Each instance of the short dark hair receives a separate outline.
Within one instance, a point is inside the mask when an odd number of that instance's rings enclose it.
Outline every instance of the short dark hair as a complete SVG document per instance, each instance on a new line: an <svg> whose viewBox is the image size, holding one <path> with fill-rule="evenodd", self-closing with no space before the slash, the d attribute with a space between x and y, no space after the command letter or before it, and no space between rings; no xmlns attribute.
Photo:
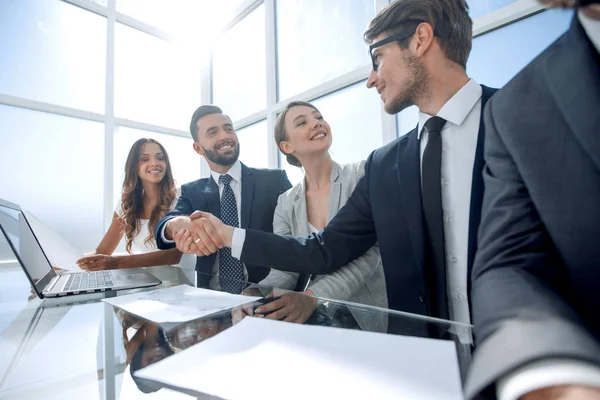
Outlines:
<svg viewBox="0 0 600 400"><path fill-rule="evenodd" d="M383 33L395 34L404 32L412 25L415 29L418 24L414 25L415 22L425 22L431 25L447 58L451 60L465 68L472 46L472 21L468 13L468 6L465 0L396 0L382 10L378 14L371 22L364 34L364 40L370 44L378 36ZM408 41L399 44L405 49L408 45Z"/></svg>
<svg viewBox="0 0 600 400"><path fill-rule="evenodd" d="M190 124L190 131L193 139L196 143L198 140L198 128L197 124L198 120L207 115L214 114L223 114L231 123L231 119L223 113L222 109L217 106L213 105L203 105L198 107L193 114Z"/></svg>

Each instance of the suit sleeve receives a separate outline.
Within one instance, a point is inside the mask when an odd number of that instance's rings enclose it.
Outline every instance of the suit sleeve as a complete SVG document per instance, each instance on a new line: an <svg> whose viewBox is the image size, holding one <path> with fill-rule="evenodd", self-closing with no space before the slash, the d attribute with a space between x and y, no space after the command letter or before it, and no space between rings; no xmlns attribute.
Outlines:
<svg viewBox="0 0 600 400"><path fill-rule="evenodd" d="M381 265L380 249L376 244L360 257L352 261L338 270L333 272L312 284L309 288L319 297L342 300L346 301L351 299L357 291L361 289ZM364 176L364 161L357 166L359 176Z"/></svg>
<svg viewBox="0 0 600 400"><path fill-rule="evenodd" d="M188 195L188 191L186 187L182 186L181 190L181 194L174 209L165 216L159 220L157 224L154 232L155 240L157 244L158 249L164 250L168 249L175 248L175 243L166 243L163 239L161 233L165 226L168 221L173 218L180 215L189 215L193 213L193 209Z"/></svg>
<svg viewBox="0 0 600 400"><path fill-rule="evenodd" d="M465 388L467 398L495 398L495 384L511 372L527 364L552 357L579 360L598 364L600 359L600 346L580 322L576 314L564 299L569 297L567 293L561 293L559 283L568 280L565 267L537 212L521 175L501 137L503 133L496 129L493 114L493 98L485 110L486 137L485 152L486 166L484 170L485 191L479 237L479 245L472 274L472 302L477 346Z"/></svg>
<svg viewBox="0 0 600 400"><path fill-rule="evenodd" d="M246 230L246 236L240 259L244 263L267 266L281 270L304 273L323 274L328 274L338 269L364 254L371 247L376 243L377 239L370 206L369 191L370 166L373 157L373 153L366 164L365 176L360 181L346 204L321 232L305 237L282 236L250 229Z"/></svg>

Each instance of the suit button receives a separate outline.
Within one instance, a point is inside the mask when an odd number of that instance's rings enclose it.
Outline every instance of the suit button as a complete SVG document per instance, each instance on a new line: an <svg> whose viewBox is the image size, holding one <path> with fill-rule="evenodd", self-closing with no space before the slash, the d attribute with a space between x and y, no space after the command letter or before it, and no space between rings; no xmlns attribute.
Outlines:
<svg viewBox="0 0 600 400"><path fill-rule="evenodd" d="M420 294L419 295L419 299L421 303L425 303L425 298L423 293L422 293Z"/></svg>

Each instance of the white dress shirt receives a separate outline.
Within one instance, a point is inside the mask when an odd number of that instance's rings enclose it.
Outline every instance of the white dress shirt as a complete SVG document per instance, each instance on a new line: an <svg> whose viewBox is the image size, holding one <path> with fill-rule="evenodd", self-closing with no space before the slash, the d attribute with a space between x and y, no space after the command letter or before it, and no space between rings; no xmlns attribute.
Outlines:
<svg viewBox="0 0 600 400"><path fill-rule="evenodd" d="M241 223L241 201L242 179L241 161L237 160L227 172L232 178L230 185L235 197L237 207L238 223L239 227ZM218 253L212 269L212 277L209 283L209 288L216 290L220 290L219 281L219 257ZM212 178L219 188L219 199L221 199L224 188L224 184L220 182L220 177L222 174L211 170L210 173ZM165 234L166 224L165 224L161 233L163 241L166 243L173 243L173 241L166 239ZM248 271L243 263L243 268L244 280L248 280Z"/></svg>
<svg viewBox="0 0 600 400"><path fill-rule="evenodd" d="M478 83L471 79L452 97L446 102L436 115L447 121L441 132L442 144L442 158L441 163L443 224L444 228L447 294L447 301L450 320L470 325L469 307L467 290L469 226L473 169L480 125L482 89ZM418 137L420 142L421 164L429 133L425 124L432 116L419 111ZM455 332L463 343L471 343L470 329L463 327L461 332Z"/></svg>
<svg viewBox="0 0 600 400"><path fill-rule="evenodd" d="M579 385L600 387L600 368L596 366L576 360L564 359L550 359L541 360L520 368L511 373L499 381L497 385L497 399L502 400L516 400L529 392L547 387L561 385ZM587 17L580 9L578 17L588 37L598 51L600 52L600 21Z"/></svg>

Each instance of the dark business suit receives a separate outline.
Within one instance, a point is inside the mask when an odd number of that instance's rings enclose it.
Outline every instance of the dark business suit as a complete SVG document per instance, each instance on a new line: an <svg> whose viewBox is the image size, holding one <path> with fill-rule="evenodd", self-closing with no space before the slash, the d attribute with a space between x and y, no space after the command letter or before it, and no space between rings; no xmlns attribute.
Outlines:
<svg viewBox="0 0 600 400"><path fill-rule="evenodd" d="M273 216L279 195L285 192L292 186L287 177L285 171L279 170L250 168L241 163L242 174L241 179L241 210L240 227L272 232L273 226ZM159 249L168 249L176 247L171 243L166 243L162 240L161 232L167 221L179 215L189 215L197 210L209 212L219 218L221 214L219 188L212 177L208 177L182 185L180 197L174 210L161 219L156 227L155 238ZM208 287L209 280L218 252L209 256L197 257L196 268L198 279L197 286L202 287ZM248 280L255 283L265 278L271 269L245 262L248 275Z"/></svg>
<svg viewBox="0 0 600 400"><path fill-rule="evenodd" d="M484 182L486 187L478 250L473 271L472 298L477 347L466 388L468 397L495 398L495 383L507 373L534 361L546 358L565 358L600 364L600 175L600 65L597 53L576 17L570 30L532 62L489 102L485 115L486 133Z"/></svg>
<svg viewBox="0 0 600 400"><path fill-rule="evenodd" d="M304 273L327 274L343 266L360 256L378 241L385 273L389 308L430 316L430 283L426 273L426 244L421 195L420 162L420 148L416 128L406 135L373 152L366 162L365 175L360 181L346 204L320 233L306 238L298 238L269 235L253 230L247 231L241 260L248 263L275 266L279 269ZM477 246L476 233L479 224L483 187L482 178L484 129L481 123L479 133L473 173L471 200L468 266L472 265L473 256ZM482 108L495 90L483 86Z"/></svg>

